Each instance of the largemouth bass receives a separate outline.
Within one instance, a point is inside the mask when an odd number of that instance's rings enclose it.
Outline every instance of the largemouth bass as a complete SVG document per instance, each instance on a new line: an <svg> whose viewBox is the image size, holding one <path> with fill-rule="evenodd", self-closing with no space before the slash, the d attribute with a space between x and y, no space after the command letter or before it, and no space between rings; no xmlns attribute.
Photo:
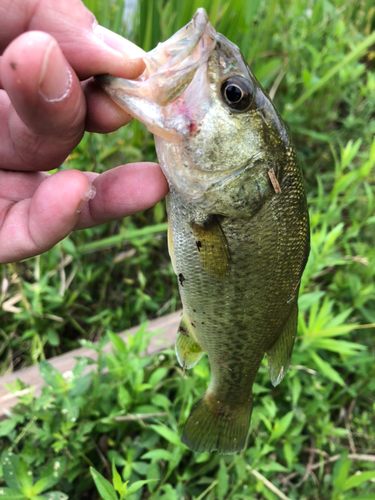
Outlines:
<svg viewBox="0 0 375 500"><path fill-rule="evenodd" d="M263 357L267 352L269 373L273 386L279 384L288 369L297 327L299 285L309 252L309 220L300 166L287 129L271 101L254 76L236 46L213 29L203 8L199 9L189 24L145 56L146 70L138 80L130 81L104 75L97 80L117 103L145 124L154 133L158 158L170 186L167 207L169 222L169 250L174 270L178 278L183 310L176 342L176 352L180 365L188 369L196 364L204 352L208 354L212 376L208 389L192 410L183 430L182 441L196 452L236 453L245 447L253 407L252 386Z"/></svg>

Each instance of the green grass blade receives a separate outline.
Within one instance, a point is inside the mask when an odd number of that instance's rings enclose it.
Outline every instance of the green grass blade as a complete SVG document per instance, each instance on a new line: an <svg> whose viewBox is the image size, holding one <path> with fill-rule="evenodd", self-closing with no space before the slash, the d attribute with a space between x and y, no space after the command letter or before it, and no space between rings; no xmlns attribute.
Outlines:
<svg viewBox="0 0 375 500"><path fill-rule="evenodd" d="M126 233L104 238L100 240L89 243L83 245L78 248L78 252L81 254L103 250L117 245L127 241L135 239L139 237L148 236L153 235L157 233L161 233L166 231L168 227L168 223L162 223L151 226L147 226L143 228L137 229L129 229Z"/></svg>
<svg viewBox="0 0 375 500"><path fill-rule="evenodd" d="M321 88L325 86L333 76L341 70L347 65L353 61L361 57L371 45L375 43L375 32L373 32L354 49L341 61L335 65L319 80L304 92L301 97L284 112L284 117L288 116L296 109L300 106L311 96Z"/></svg>

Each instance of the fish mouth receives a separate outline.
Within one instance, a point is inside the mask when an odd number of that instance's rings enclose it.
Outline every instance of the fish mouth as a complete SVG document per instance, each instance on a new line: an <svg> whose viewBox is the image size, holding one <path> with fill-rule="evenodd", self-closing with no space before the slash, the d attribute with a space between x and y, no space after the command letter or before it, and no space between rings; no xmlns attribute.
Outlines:
<svg viewBox="0 0 375 500"><path fill-rule="evenodd" d="M118 105L147 126L152 133L170 141L176 138L178 131L168 119L166 109L168 105L180 97L192 81L197 71L209 58L216 46L217 33L209 22L206 10L198 9L191 22L181 29L165 42L159 43L157 47L143 56L146 68L142 75L134 80L130 80L119 78L109 75L99 75L94 78Z"/></svg>

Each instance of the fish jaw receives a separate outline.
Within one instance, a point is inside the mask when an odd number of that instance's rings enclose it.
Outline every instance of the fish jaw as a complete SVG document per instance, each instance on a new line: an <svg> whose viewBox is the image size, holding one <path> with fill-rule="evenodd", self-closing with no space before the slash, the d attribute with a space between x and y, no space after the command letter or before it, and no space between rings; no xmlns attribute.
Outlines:
<svg viewBox="0 0 375 500"><path fill-rule="evenodd" d="M196 13L192 21L164 43L159 43L157 47L143 57L146 67L143 74L135 80L130 80L119 78L109 75L100 75L94 78L118 105L147 126L152 133L169 141L176 141L179 132L185 129L189 131L194 128L190 118L191 112L187 109L183 112L180 106L170 112L168 106L180 96L189 85L201 67L205 65L215 47L217 34L209 22L206 11L201 7Z"/></svg>

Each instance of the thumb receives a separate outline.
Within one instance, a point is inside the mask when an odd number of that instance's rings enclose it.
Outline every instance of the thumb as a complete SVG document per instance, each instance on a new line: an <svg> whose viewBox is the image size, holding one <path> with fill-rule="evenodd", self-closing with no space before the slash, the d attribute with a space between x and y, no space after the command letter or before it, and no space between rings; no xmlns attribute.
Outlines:
<svg viewBox="0 0 375 500"><path fill-rule="evenodd" d="M81 80L86 79L95 74L109 73L124 78L135 78L144 70L144 64L141 59L144 53L141 49L122 37L99 25L94 16L83 4L80 0L61 0L57 2L53 0L29 0L26 9L24 0L2 0L0 7L0 20L2 14L14 21L1 25L0 36L0 54L11 41L25 31L25 25L30 30L43 31L50 34L56 39L68 61Z"/></svg>

